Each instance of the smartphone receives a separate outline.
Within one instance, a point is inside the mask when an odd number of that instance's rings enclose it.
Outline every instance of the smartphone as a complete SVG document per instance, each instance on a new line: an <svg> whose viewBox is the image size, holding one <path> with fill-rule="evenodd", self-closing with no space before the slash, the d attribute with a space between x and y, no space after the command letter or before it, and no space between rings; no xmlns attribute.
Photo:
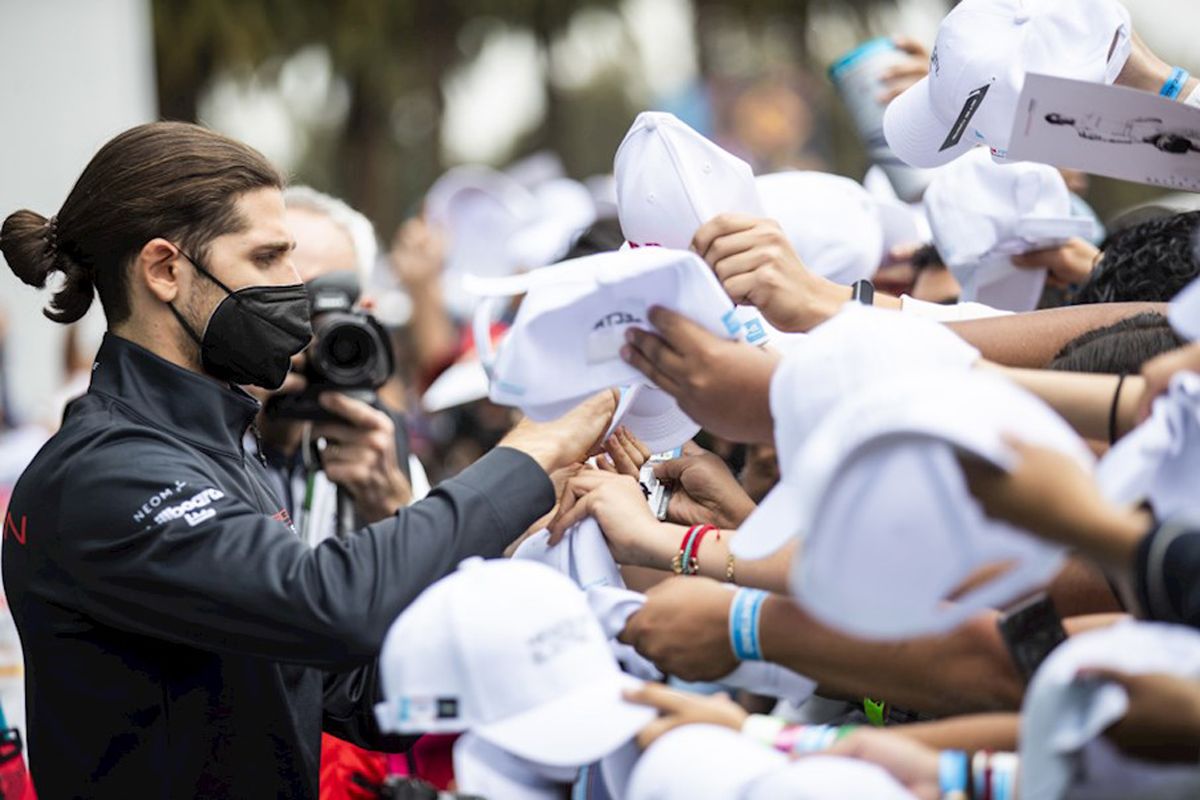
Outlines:
<svg viewBox="0 0 1200 800"><path fill-rule="evenodd" d="M1003 614L998 623L999 631L1020 674L1028 682L1049 653L1067 638L1061 619L1048 595L1040 593L1018 604Z"/></svg>

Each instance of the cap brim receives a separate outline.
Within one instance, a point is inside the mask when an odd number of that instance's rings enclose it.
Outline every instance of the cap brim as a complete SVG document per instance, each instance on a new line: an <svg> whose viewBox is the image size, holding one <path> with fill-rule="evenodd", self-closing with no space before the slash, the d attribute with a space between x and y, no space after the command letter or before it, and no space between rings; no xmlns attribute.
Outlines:
<svg viewBox="0 0 1200 800"><path fill-rule="evenodd" d="M421 400L422 408L429 414L488 398L489 388L488 376L479 360L470 360L451 365L430 385Z"/></svg>
<svg viewBox="0 0 1200 800"><path fill-rule="evenodd" d="M943 149L949 131L939 122L930 97L930 83L927 76L919 81L892 101L885 110L883 125L884 134L890 149L903 161L913 167L932 168L947 164L970 150L976 143L966 131L956 145Z"/></svg>
<svg viewBox="0 0 1200 800"><path fill-rule="evenodd" d="M575 766L594 763L623 745L657 716L657 710L627 702L621 696L622 689L639 689L643 682L619 673L615 679L564 695L552 702L509 718L473 728L477 736L521 758L551 766Z"/></svg>
<svg viewBox="0 0 1200 800"><path fill-rule="evenodd" d="M785 482L781 481L770 491L738 529L730 544L730 551L735 557L745 559L758 559L767 557L785 546L802 532L800 513L801 500L796 490Z"/></svg>
<svg viewBox="0 0 1200 800"><path fill-rule="evenodd" d="M654 387L642 386L636 400L631 403L619 423L625 427L655 454L672 451L690 440L700 431L700 427L681 409L673 398Z"/></svg>

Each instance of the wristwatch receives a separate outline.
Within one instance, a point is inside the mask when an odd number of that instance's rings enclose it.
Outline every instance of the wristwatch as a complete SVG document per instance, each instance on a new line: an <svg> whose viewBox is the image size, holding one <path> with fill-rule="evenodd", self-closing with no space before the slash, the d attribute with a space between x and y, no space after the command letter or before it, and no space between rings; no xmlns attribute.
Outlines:
<svg viewBox="0 0 1200 800"><path fill-rule="evenodd" d="M863 279L855 282L852 286L852 293L851 300L869 306L874 305L874 286L869 280Z"/></svg>

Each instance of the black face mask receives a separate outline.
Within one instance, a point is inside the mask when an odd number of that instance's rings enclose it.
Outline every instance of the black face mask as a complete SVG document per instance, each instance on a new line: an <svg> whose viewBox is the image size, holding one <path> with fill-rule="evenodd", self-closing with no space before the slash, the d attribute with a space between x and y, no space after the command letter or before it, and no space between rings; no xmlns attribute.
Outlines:
<svg viewBox="0 0 1200 800"><path fill-rule="evenodd" d="M252 384L272 391L281 386L289 370L291 356L306 348L312 336L309 295L303 284L276 286L253 286L233 291L208 271L195 259L184 253L196 270L221 288L227 295L211 314L202 336L198 335L171 303L168 306L188 335L200 345L202 366L205 372L219 379L238 384Z"/></svg>

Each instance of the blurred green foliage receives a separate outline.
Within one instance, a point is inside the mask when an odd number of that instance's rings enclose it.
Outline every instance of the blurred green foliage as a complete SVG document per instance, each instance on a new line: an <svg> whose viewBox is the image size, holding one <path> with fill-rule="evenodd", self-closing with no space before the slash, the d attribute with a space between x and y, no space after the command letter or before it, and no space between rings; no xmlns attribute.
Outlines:
<svg viewBox="0 0 1200 800"><path fill-rule="evenodd" d="M383 235L414 209L425 189L444 169L440 145L443 80L454 67L470 60L477 52L479 38L465 35L474 21L491 18L531 32L545 51L576 13L587 8L617 10L617 0L152 0L160 109L165 118L195 120L202 96L216 76L261 74L305 46L320 43L327 48L334 69L350 91L344 123L311 139L293 177L344 197L374 219ZM637 110L617 73L568 92L546 80L547 111L541 127L515 145L513 157L544 148L559 152L570 173L579 177L609 169L613 150ZM693 0L701 76L711 79L715 33L731 25L772 33L794 44L790 66L822 67L806 63L805 43L811 14L824 9L846 14L864 24L870 11L895 0ZM826 134L835 168L858 171L865 162L840 108L827 115L821 108L821 128L836 128ZM421 135L400 140L393 133L393 117L398 98L419 98L432 110L432 122Z"/></svg>

